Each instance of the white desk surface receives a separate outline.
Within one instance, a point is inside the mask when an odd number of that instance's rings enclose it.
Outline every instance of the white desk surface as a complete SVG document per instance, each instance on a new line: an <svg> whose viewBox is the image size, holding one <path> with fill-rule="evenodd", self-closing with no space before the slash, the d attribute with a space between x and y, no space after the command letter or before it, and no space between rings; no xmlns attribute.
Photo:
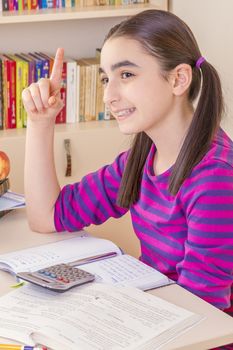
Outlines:
<svg viewBox="0 0 233 350"><path fill-rule="evenodd" d="M168 286L156 289L150 292L153 294L177 305L199 314L206 316L206 319L182 335L160 349L167 350L175 349L184 350L205 350L229 343L233 343L233 319L229 316L177 285ZM1 218L0 223L0 254L6 253L12 251L47 243L70 237L74 237L76 234L65 233L43 234L32 232L29 228L26 219L26 214L24 209L18 209ZM11 290L10 286L15 282L14 278L6 272L0 271L0 295L4 295ZM0 342L4 340L0 338Z"/></svg>

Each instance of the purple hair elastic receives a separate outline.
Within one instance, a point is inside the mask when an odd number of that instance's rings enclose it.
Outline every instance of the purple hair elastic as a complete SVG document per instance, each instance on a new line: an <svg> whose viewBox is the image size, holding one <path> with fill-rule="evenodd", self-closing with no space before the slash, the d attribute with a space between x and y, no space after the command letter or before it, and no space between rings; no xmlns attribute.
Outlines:
<svg viewBox="0 0 233 350"><path fill-rule="evenodd" d="M206 59L202 56L200 56L198 60L196 62L195 67L199 69L200 69L200 68L202 64L205 60Z"/></svg>

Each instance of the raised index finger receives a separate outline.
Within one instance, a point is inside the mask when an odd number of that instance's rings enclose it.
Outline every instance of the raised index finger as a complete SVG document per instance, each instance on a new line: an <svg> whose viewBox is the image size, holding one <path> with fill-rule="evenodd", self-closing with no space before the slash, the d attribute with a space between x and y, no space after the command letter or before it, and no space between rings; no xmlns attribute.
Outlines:
<svg viewBox="0 0 233 350"><path fill-rule="evenodd" d="M51 94L56 94L59 90L60 92L60 88L62 76L63 63L64 53L64 49L62 48L58 48L55 55L54 62L50 78L51 86Z"/></svg>

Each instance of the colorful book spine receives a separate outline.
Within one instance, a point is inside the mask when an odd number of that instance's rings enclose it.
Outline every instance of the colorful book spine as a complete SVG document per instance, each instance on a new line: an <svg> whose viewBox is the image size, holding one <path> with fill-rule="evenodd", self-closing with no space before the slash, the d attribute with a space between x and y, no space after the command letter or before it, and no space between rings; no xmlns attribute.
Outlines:
<svg viewBox="0 0 233 350"><path fill-rule="evenodd" d="M46 54L42 52L36 52L36 54L38 54L48 60L49 64L49 69L48 76L49 78L51 74L54 61L54 57Z"/></svg>
<svg viewBox="0 0 233 350"><path fill-rule="evenodd" d="M63 62L62 77L61 87L60 92L60 96L64 104L64 106L60 113L57 115L56 119L56 123L58 124L62 123L66 123L66 100L67 82L67 66L66 62Z"/></svg>
<svg viewBox="0 0 233 350"><path fill-rule="evenodd" d="M14 10L17 11L18 11L18 0L14 0Z"/></svg>
<svg viewBox="0 0 233 350"><path fill-rule="evenodd" d="M16 55L15 57L16 65L16 127L18 128L22 128L23 126L23 104L22 99L23 83L22 79L23 75L23 60L19 59Z"/></svg>
<svg viewBox="0 0 233 350"><path fill-rule="evenodd" d="M42 7L40 8L45 9L47 8L47 0L41 0L41 5Z"/></svg>
<svg viewBox="0 0 233 350"><path fill-rule="evenodd" d="M22 102L22 92L29 84L29 64L27 60L19 54L16 54L12 56L15 61L18 62L20 74L20 82L19 80L19 76L16 83L16 90L17 94L21 94L16 97L16 100L18 96L18 105L20 109L20 113L18 115L19 119L19 123L17 120L17 128L26 127L27 123L27 115L26 111ZM17 91L17 84L19 85Z"/></svg>
<svg viewBox="0 0 233 350"><path fill-rule="evenodd" d="M3 129L7 128L6 127L6 123L7 109L7 72L5 68L5 62L6 58L2 55L0 55L1 60L2 64L2 97L3 101L2 106L2 117Z"/></svg>
<svg viewBox="0 0 233 350"><path fill-rule="evenodd" d="M8 117L8 122L9 128L16 128L16 62L13 60L11 60L10 63L10 68L9 87L9 98Z"/></svg>
<svg viewBox="0 0 233 350"><path fill-rule="evenodd" d="M9 6L9 11L14 11L14 0L8 0Z"/></svg>
<svg viewBox="0 0 233 350"><path fill-rule="evenodd" d="M27 86L28 88L29 82L29 69L28 62L27 62L24 60L22 60L22 92ZM23 123L23 127L26 127L27 123L27 115L26 111L24 107L24 105L22 105L22 113Z"/></svg>
<svg viewBox="0 0 233 350"><path fill-rule="evenodd" d="M6 106L5 112L6 110L5 119L5 127L11 129L16 128L16 64L15 62L10 56L4 55L5 59L4 63L5 65L5 70L6 74L5 75L6 80L5 82L6 94L6 98L5 102Z"/></svg>
<svg viewBox="0 0 233 350"><path fill-rule="evenodd" d="M28 53L28 56L32 58L34 60L35 64L35 82L37 82L42 76L42 72L43 64L42 60L37 58L34 54L35 53Z"/></svg>
<svg viewBox="0 0 233 350"><path fill-rule="evenodd" d="M3 100L4 102L3 95L3 84L2 67L2 60L0 57L0 129L1 131L4 127L3 120Z"/></svg>
<svg viewBox="0 0 233 350"><path fill-rule="evenodd" d="M21 11L25 9L24 0L18 0L18 11Z"/></svg>
<svg viewBox="0 0 233 350"><path fill-rule="evenodd" d="M49 78L49 59L39 53L36 52L32 54L37 58L37 59L41 61L41 78Z"/></svg>
<svg viewBox="0 0 233 350"><path fill-rule="evenodd" d="M31 9L34 10L38 9L38 0L33 0L29 1L31 2Z"/></svg>
<svg viewBox="0 0 233 350"><path fill-rule="evenodd" d="M28 85L33 84L31 83L35 82L35 62L31 57L26 54L20 53L22 54L17 54L15 55L28 63Z"/></svg>

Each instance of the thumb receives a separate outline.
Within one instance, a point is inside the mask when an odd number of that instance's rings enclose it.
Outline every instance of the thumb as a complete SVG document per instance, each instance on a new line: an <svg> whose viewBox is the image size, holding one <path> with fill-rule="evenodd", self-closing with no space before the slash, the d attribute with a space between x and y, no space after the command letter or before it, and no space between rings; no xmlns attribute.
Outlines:
<svg viewBox="0 0 233 350"><path fill-rule="evenodd" d="M53 96L50 96L48 101L49 107L55 108L55 109L59 108L57 109L62 109L62 108L64 105L63 101L59 98L57 96L51 95Z"/></svg>

